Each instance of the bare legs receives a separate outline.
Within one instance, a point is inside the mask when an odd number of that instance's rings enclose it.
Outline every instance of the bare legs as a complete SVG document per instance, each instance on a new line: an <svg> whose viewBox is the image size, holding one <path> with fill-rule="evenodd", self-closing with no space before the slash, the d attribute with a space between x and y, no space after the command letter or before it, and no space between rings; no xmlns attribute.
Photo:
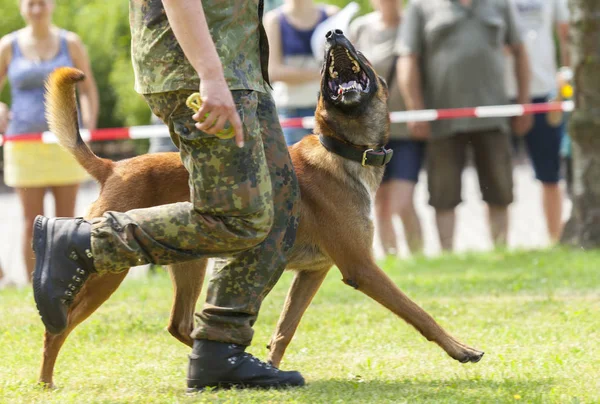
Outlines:
<svg viewBox="0 0 600 404"><path fill-rule="evenodd" d="M562 216L563 198L562 191L558 183L542 183L542 199L545 217L550 240L553 244L559 241L563 229Z"/></svg>
<svg viewBox="0 0 600 404"><path fill-rule="evenodd" d="M417 254L422 252L423 246L423 241L420 221L414 206L413 199L415 186L414 182L403 180L390 180L381 184L376 196L376 211L379 236L385 256L392 256L397 254L397 239L395 230L393 224L393 219L397 214L401 218L408 247L412 254Z"/></svg>
<svg viewBox="0 0 600 404"><path fill-rule="evenodd" d="M488 205L488 214L491 233L492 241L496 247L507 246L508 222L508 207L504 206L500 206Z"/></svg>
<svg viewBox="0 0 600 404"><path fill-rule="evenodd" d="M488 205L488 215L491 235L493 243L497 247L504 246L507 244L508 224L508 207L504 206L500 206ZM455 209L448 210L436 210L436 220L438 232L440 240L440 244L443 251L452 251L454 238L455 224Z"/></svg>
<svg viewBox="0 0 600 404"><path fill-rule="evenodd" d="M444 210L436 209L436 221L439 238L441 247L444 252L452 251L453 247L454 236L455 220L455 213L454 209Z"/></svg>
<svg viewBox="0 0 600 404"><path fill-rule="evenodd" d="M35 217L43 214L43 205L45 192L45 188L39 188L16 188L20 199L23 215L23 219L22 226L23 230L22 237L22 252L25 266L27 281L31 284L33 270L35 265L35 257L31 247L32 239L32 230Z"/></svg>
<svg viewBox="0 0 600 404"><path fill-rule="evenodd" d="M28 283L30 283L35 264L35 258L31 246L33 223L36 216L44 214L44 197L46 188L38 187L30 188L16 188L22 206L23 216L22 250ZM68 185L66 186L57 186L51 188L55 201L55 215L61 217L70 217L74 216L75 204L79 185Z"/></svg>

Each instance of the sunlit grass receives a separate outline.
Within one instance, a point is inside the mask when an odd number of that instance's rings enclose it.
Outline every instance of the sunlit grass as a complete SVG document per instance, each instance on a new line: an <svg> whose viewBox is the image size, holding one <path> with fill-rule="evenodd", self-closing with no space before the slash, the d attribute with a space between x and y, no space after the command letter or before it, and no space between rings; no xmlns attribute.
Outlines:
<svg viewBox="0 0 600 404"><path fill-rule="evenodd" d="M343 284L338 270L332 270L302 321L297 333L285 356L282 368L301 370L309 383L305 388L287 391L220 391L191 396L185 395L185 371L188 349L171 337L166 330L172 294L169 277L165 274L125 282L112 298L69 337L58 360L55 377L58 390L46 391L36 385L42 349L42 325L36 314L31 289L0 291L0 402L82 403L87 402L126 403L203 402L263 403L268 402L339 403L407 402L456 403L532 402L543 403L600 403L600 253L557 250L532 252L501 252L388 262L384 269L403 290L429 312L450 332L464 342L487 352L480 363L463 365L452 360L437 346L424 340L414 329L362 294ZM292 274L287 272L263 305L251 351L264 358L268 340L277 320Z"/></svg>

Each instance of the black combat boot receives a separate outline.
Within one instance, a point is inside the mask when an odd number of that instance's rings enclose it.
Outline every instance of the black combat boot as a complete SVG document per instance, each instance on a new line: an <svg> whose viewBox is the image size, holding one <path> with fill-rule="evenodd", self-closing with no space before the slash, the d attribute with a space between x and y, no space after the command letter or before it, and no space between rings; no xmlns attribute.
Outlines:
<svg viewBox="0 0 600 404"><path fill-rule="evenodd" d="M91 272L95 272L91 247L91 224L81 218L54 218L50 219L43 216L37 216L34 223L33 238L32 243L36 258L36 262L33 279L34 296L39 313L46 328L50 333L57 334L61 333L67 327L67 309Z"/></svg>
<svg viewBox="0 0 600 404"><path fill-rule="evenodd" d="M282 371L261 361L250 354L244 352L246 346L207 340L194 340L193 350L189 357L189 363L187 383L189 392L199 391L207 387L214 387L229 388L233 387L248 388L274 388L300 386L305 384L304 379L298 371Z"/></svg>

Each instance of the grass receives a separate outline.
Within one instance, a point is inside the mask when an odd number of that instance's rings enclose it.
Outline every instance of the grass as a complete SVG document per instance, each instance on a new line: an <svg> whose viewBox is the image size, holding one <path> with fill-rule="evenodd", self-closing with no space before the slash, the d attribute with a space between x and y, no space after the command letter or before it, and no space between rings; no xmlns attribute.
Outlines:
<svg viewBox="0 0 600 404"><path fill-rule="evenodd" d="M302 321L296 336L285 355L282 368L301 370L309 383L305 388L287 391L217 391L187 397L184 388L188 349L165 332L172 291L167 274L125 282L110 300L72 334L59 357L55 376L56 390L47 391L35 384L42 350L42 325L36 314L31 289L0 291L0 403L164 403L179 402L256 403L422 403L600 403L600 252L549 250L528 252L496 252L383 263L385 270L402 289L462 341L487 352L480 363L464 365L454 361L435 345L426 341L411 327L365 296L342 283L338 270L332 270ZM292 274L286 273L263 305L250 352L264 358L268 340L277 320Z"/></svg>

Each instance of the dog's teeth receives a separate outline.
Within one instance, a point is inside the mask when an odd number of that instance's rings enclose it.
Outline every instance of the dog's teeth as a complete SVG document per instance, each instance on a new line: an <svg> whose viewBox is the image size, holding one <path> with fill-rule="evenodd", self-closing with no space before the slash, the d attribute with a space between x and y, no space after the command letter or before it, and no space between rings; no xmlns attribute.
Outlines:
<svg viewBox="0 0 600 404"><path fill-rule="evenodd" d="M335 73L334 67L335 66L331 65L330 64L329 71L330 76L335 78L337 76L334 76L336 72Z"/></svg>
<svg viewBox="0 0 600 404"><path fill-rule="evenodd" d="M340 84L340 88L344 89L342 90L347 90L355 88L357 88L357 84L355 81L351 81L349 82L348 82Z"/></svg>

